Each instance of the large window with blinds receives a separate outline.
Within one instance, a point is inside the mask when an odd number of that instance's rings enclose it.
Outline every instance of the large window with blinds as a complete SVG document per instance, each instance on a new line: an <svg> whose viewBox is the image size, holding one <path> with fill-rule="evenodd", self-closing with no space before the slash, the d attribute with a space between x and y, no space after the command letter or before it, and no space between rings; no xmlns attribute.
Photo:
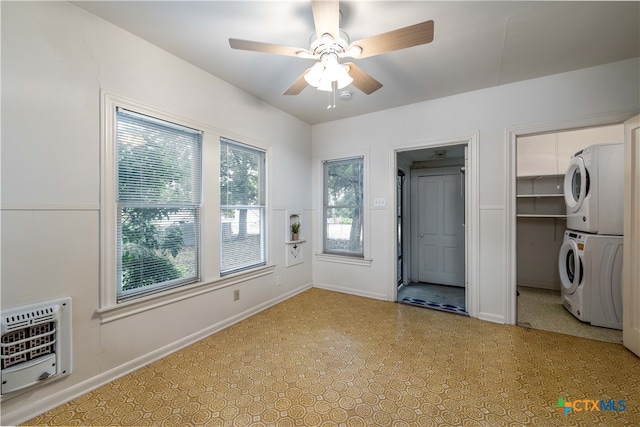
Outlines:
<svg viewBox="0 0 640 427"><path fill-rule="evenodd" d="M356 257L364 257L363 236L364 194L364 157L355 157L344 159L332 160L323 162L323 214L324 218L323 225L323 253L341 255Z"/></svg>
<svg viewBox="0 0 640 427"><path fill-rule="evenodd" d="M173 287L199 281L200 237L202 132L125 109L118 108L116 112L115 135L117 156L116 220L117 236L116 241L117 281L117 302Z"/></svg>
<svg viewBox="0 0 640 427"><path fill-rule="evenodd" d="M265 152L257 148L221 137L220 149L220 274L225 275L245 270L266 264L265 213Z"/></svg>
<svg viewBox="0 0 640 427"><path fill-rule="evenodd" d="M267 234L268 226L266 176L269 146L258 141L243 141L239 138L229 139L222 130L103 91L101 95L102 109L100 238L100 314L110 321L129 312L171 303L208 289L215 289L262 275L274 268L269 264Z"/></svg>

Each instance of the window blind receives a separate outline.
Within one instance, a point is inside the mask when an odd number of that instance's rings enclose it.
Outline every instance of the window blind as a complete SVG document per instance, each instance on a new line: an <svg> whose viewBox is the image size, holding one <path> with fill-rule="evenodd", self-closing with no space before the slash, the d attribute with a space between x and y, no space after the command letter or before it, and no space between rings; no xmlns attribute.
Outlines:
<svg viewBox="0 0 640 427"><path fill-rule="evenodd" d="M118 302L142 294L197 281L199 276L201 184L201 132L169 122L119 108L116 115L117 177L117 251L119 284L118 289Z"/></svg>
<svg viewBox="0 0 640 427"><path fill-rule="evenodd" d="M221 275L228 274L266 264L265 201L265 168L266 156L265 151L227 139L222 138L220 144L220 212L221 260L220 267Z"/></svg>

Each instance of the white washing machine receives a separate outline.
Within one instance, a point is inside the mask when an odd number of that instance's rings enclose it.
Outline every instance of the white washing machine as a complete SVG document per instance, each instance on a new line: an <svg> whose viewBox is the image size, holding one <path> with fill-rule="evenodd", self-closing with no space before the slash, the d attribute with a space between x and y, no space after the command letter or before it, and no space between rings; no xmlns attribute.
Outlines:
<svg viewBox="0 0 640 427"><path fill-rule="evenodd" d="M590 322L590 296L588 287L588 283L585 279L584 248L585 244L584 234L568 230L567 229L559 254L559 271L561 282L561 294L563 306L577 318L584 322Z"/></svg>
<svg viewBox="0 0 640 427"><path fill-rule="evenodd" d="M571 160L564 181L564 194L567 218L567 228L573 230L599 234L614 235L623 235L623 190L624 181L623 166L624 144L599 144L590 146L576 153Z"/></svg>
<svg viewBox="0 0 640 427"><path fill-rule="evenodd" d="M618 329L622 329L622 274L623 236L598 235L566 230L564 239L559 256L559 271L562 285L561 289L562 301L564 307L580 320L596 326Z"/></svg>

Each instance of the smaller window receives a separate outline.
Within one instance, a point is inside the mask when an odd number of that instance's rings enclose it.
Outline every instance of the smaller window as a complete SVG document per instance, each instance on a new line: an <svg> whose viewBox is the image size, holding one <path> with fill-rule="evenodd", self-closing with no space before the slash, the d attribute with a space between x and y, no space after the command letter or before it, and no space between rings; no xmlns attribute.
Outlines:
<svg viewBox="0 0 640 427"><path fill-rule="evenodd" d="M221 249L220 272L224 275L260 266L266 264L265 201L265 168L266 152L228 139L221 138L220 149L220 229Z"/></svg>
<svg viewBox="0 0 640 427"><path fill-rule="evenodd" d="M328 161L324 162L324 195L323 199L324 223L323 253L332 254L360 257L364 257L363 246L363 235L364 191L363 187L364 175L363 170L364 166L363 157Z"/></svg>

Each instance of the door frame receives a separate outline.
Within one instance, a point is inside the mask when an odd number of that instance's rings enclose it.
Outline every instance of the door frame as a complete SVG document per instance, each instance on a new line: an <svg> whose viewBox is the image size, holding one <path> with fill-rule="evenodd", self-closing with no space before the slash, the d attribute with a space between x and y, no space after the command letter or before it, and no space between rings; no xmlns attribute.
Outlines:
<svg viewBox="0 0 640 427"><path fill-rule="evenodd" d="M416 215L418 208L418 204L414 202L419 200L419 191L418 186L414 187L420 177L435 176L460 176L461 172L460 168L465 166L446 166L431 168L412 170L410 174L411 182L411 186L409 200L413 202L410 207L410 228L409 239L411 259L411 272L410 277L415 281L420 281L420 276L418 267L415 262L418 258L418 254L420 250L420 240L418 237L418 219ZM462 219L463 225L466 218L466 206L463 206ZM466 226L463 226L463 234L465 249L466 247ZM466 176L462 175L465 179L466 186ZM465 260L466 258L466 248L465 250Z"/></svg>
<svg viewBox="0 0 640 427"><path fill-rule="evenodd" d="M505 323L515 325L517 321L517 244L516 199L516 141L518 137L538 133L548 133L616 124L620 124L638 113L630 110L592 116L580 117L563 121L558 121L506 128L505 133L505 197L506 231L505 235L506 243L506 258L504 275L507 279L504 313L506 313Z"/></svg>
<svg viewBox="0 0 640 427"><path fill-rule="evenodd" d="M625 194L632 197L625 197L624 204L624 217L623 280L623 345L640 357L640 280L638 276L640 272L640 267L637 262L640 257L640 227L637 226L640 219L640 196L637 191L640 186L640 141L636 140L634 134L640 126L640 116L635 116L625 122L625 164L624 168L625 178Z"/></svg>
<svg viewBox="0 0 640 427"><path fill-rule="evenodd" d="M478 317L479 307L479 199L479 131L464 133L417 140L392 143L389 147L389 170L395 172L390 174L389 188L395 188L396 182L396 172L398 168L397 156L398 152L458 145L467 145L467 155L465 177L465 208L465 279L466 309L470 317ZM396 283L397 271L397 244L394 244L389 259L389 277L387 291L387 298L391 301L397 301L397 287ZM389 235L395 235L397 231L397 218L395 213L389 216ZM394 190L392 195L394 211L397 205L397 194Z"/></svg>

